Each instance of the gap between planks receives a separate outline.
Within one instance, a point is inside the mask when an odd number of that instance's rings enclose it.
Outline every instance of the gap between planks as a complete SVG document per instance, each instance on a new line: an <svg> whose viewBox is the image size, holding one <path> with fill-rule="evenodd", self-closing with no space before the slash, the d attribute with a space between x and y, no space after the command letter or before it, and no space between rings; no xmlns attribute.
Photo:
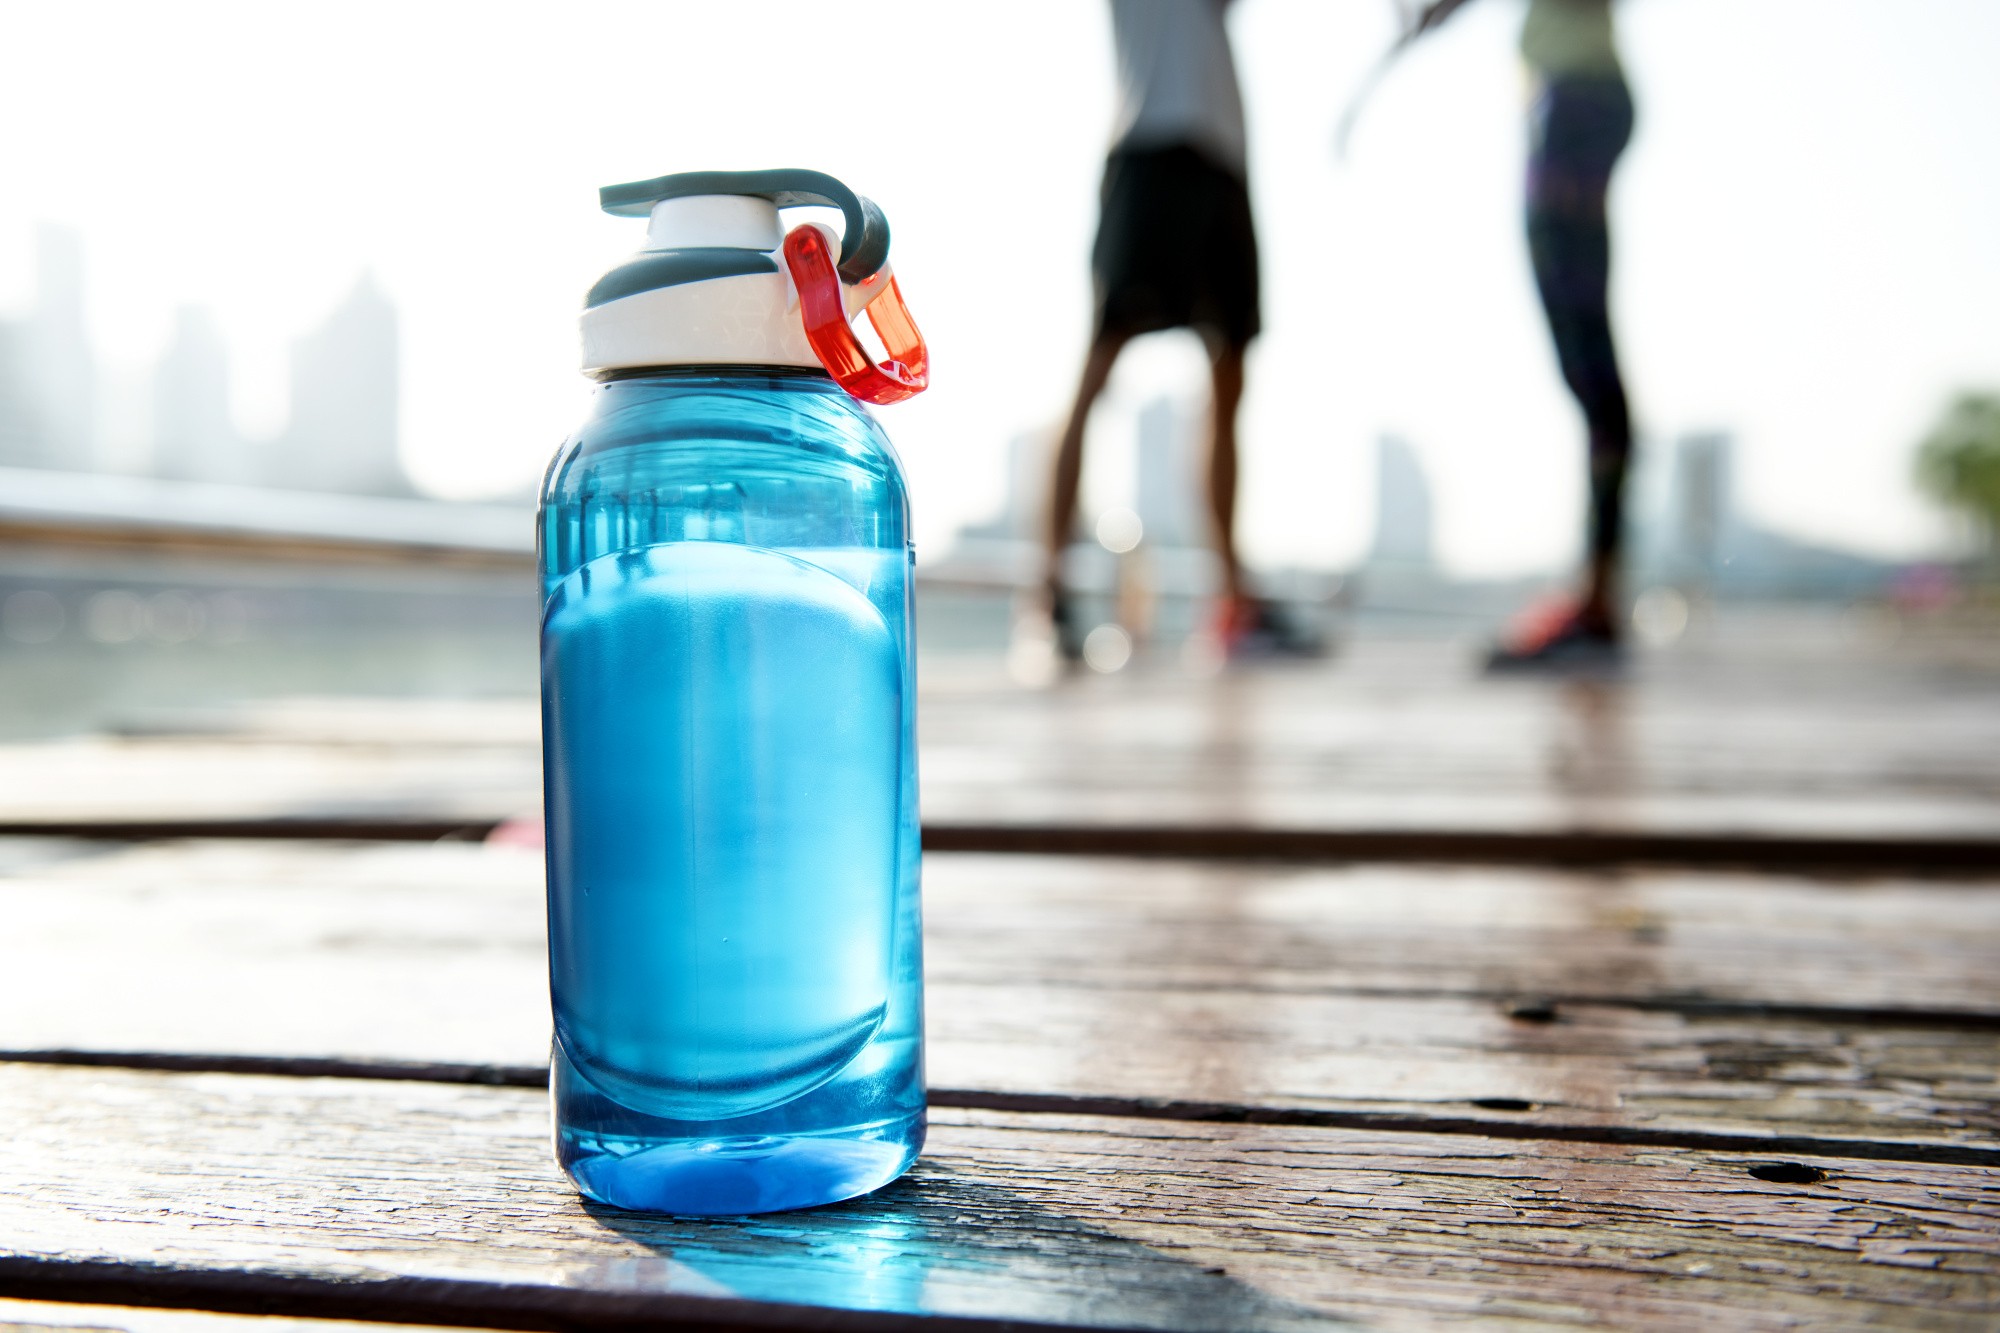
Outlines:
<svg viewBox="0 0 2000 1333"><path fill-rule="evenodd" d="M732 1301L712 1296L677 1297L655 1293L555 1289L439 1277L370 1278L361 1282L322 1275L159 1269L123 1262L0 1256L0 1296L89 1306L138 1306L200 1313L362 1324L508 1330L512 1333L661 1333L704 1333L759 1328L818 1332L883 1330L896 1333L943 1329L958 1333L1075 1333L1074 1325L972 1317ZM1118 1333L1122 1330L1092 1328L1089 1333Z"/></svg>
<svg viewBox="0 0 2000 1333"><path fill-rule="evenodd" d="M1904 1324L1987 1330L2000 1303L1992 1182L1983 1173L1923 1164L1758 1161L1735 1154L1254 1125L1211 1125L969 1110L941 1111L923 1160L898 1184L847 1205L752 1220L653 1219L580 1202L549 1161L545 1100L528 1091L397 1084L25 1069L0 1070L5 1175L18 1183L0 1196L0 1289L67 1283L70 1296L202 1300L195 1283L346 1303L393 1294L427 1297L428 1311L376 1307L375 1315L478 1325L470 1307L498 1305L549 1329L626 1328L635 1321L872 1327L898 1315L1010 1317L1021 1327L1302 1330L1355 1319L1401 1327L1466 1319L1607 1327L1702 1327L1718 1318L1757 1329ZM125 1292L91 1292L90 1279L131 1284Z"/></svg>
<svg viewBox="0 0 2000 1333"><path fill-rule="evenodd" d="M1995 1147L2000 1135L1992 1076L2000 1001L1992 970L2000 938L2000 895L1895 883L1832 888L1774 878L1696 874L1628 876L1620 890L1575 874L1438 867L1289 868L942 855L930 859L933 1085L952 1089L1584 1127ZM521 850L468 845L260 843L152 844L32 870L7 887L3 1050L319 1057L528 1068L546 1064L549 1034L540 856ZM1753 1007L1824 1005L1897 1011L1894 1022L1857 1026L1830 1012L1806 1022L1677 1015L1672 1001ZM1913 1023L1911 1011L1972 1011L1951 1028Z"/></svg>
<svg viewBox="0 0 2000 1333"><path fill-rule="evenodd" d="M1264 1106L1224 1102L1100 1095L1017 1093L931 1087L926 1095L932 1107L1036 1114L1109 1116L1178 1122L1286 1126L1468 1136L1527 1141L1544 1141L2000 1168L2000 1148L1795 1135L1759 1135L1693 1130L1665 1130L1631 1126L1596 1126L1478 1118ZM534 1089L547 1087L548 1070L541 1066L215 1054L54 1050L0 1051L0 1063L170 1072L341 1079Z"/></svg>
<svg viewBox="0 0 2000 1333"><path fill-rule="evenodd" d="M1004 824L928 823L922 829L923 848L935 852L1301 863L1418 862L1594 868L1648 866L1853 874L1882 872L1949 877L2000 873L2000 839L1943 836L1906 838L1660 831L1638 832L1585 829L1525 832L1455 829L1315 829L1224 825ZM388 841L482 841L507 820L378 815L116 820L0 820L0 835L139 842L175 839L255 839Z"/></svg>

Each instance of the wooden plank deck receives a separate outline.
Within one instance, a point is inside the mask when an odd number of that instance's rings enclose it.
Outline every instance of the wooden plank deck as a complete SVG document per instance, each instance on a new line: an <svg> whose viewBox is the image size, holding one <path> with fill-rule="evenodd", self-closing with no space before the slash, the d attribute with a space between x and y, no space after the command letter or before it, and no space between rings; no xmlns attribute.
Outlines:
<svg viewBox="0 0 2000 1333"><path fill-rule="evenodd" d="M2000 1315L2000 698L1984 679L1735 676L1725 664L1604 688L1493 687L1406 669L1083 680L1037 695L968 676L926 682L926 942L933 1138L913 1174L869 1199L795 1215L697 1222L641 1217L580 1202L549 1161L544 1076L548 1027L539 855L471 838L536 804L535 715L523 703L298 702L144 720L123 735L0 749L0 832L0 905L0 1323L172 1333L346 1333L398 1324L522 1329L839 1328L1813 1327L1994 1328ZM117 842L207 829L224 839Z"/></svg>
<svg viewBox="0 0 2000 1333"><path fill-rule="evenodd" d="M1612 877L1451 868L1315 869L936 855L926 867L931 1082L957 1105L1106 1109L1128 1114L1374 1124L1753 1149L1770 1136L1816 1140L1819 1152L2000 1164L2000 895L1962 884L1844 883L1634 872ZM217 1068L291 1068L534 1084L542 1077L549 1035L539 858L496 847L222 842L156 845L25 867L0 884L0 1052L48 1060L88 1057Z"/></svg>
<svg viewBox="0 0 2000 1333"><path fill-rule="evenodd" d="M547 1162L545 1101L532 1092L347 1081L0 1067L0 1178L0 1233L11 1240L0 1281L10 1293L305 1314L549 1328L628 1327L639 1321L862 1327L902 1327L884 1316L954 1317L982 1326L1294 1329L1341 1321L1693 1326L1725 1309L1737 1327L1988 1326L2000 1304L2000 1188L1991 1176L1920 1164L1756 1160L1684 1150L1471 1140L1463 1137L963 1111L939 1113L927 1156L909 1179L858 1202L746 1224L649 1219L580 1203Z"/></svg>
<svg viewBox="0 0 2000 1333"><path fill-rule="evenodd" d="M1169 672L1071 680L1052 690L1024 691L985 671L939 668L926 675L922 703L924 807L929 845L940 850L1535 861L1597 864L1658 860L1686 863L2000 871L2000 687L1988 675L1904 672L1887 680L1841 672L1687 664L1618 684L1478 681L1436 650L1412 658L1198 679ZM472 836L539 805L536 723L532 702L303 701L139 717L125 735L0 747L0 832L115 832L123 835Z"/></svg>

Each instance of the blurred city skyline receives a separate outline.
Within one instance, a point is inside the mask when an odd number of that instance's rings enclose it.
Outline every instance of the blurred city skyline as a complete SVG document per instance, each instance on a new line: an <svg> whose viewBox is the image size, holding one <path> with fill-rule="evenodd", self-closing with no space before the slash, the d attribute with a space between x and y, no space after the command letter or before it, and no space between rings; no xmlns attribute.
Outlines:
<svg viewBox="0 0 2000 1333"><path fill-rule="evenodd" d="M412 493L400 456L398 313L371 274L364 273L340 303L290 347L285 425L260 437L241 428L233 405L230 350L209 307L192 303L177 307L166 345L144 375L107 376L83 311L89 261L80 236L73 228L44 224L35 231L34 302L24 318L0 321L0 466L152 476L173 480L390 496Z"/></svg>
<svg viewBox="0 0 2000 1333"><path fill-rule="evenodd" d="M374 274L400 340L401 465L425 491L469 497L524 489L582 409L573 322L581 289L640 240L638 226L595 213L597 184L676 169L793 163L830 169L884 204L897 228L896 268L939 359L935 391L884 416L913 474L920 544L931 553L1002 502L1012 442L1059 418L1088 313L1087 255L1110 105L1109 25L1100 5L1049 3L920 12L877 33L866 96L852 96L835 46L807 6L584 6L558 14L360 5L339 17L218 4L24 12L0 104L24 134L0 219L0 321L35 317L34 224L52 220L78 229L86 306L77 335L97 350L96 454L152 470L219 465L215 441L271 441L303 428L345 440L359 429L290 362ZM1945 530L1909 486L1909 449L1954 388L2000 384L2000 345L1986 329L2000 296L2000 164L1986 140L2000 97L1986 71L2000 44L2000 11L1977 0L1739 6L1719 0L1626 0L1619 12L1641 120L1619 183L1616 309L1647 439L1730 433L1742 510L1801 538L1903 556L1939 549ZM1518 231L1521 100L1512 51L1519 4L1486 0L1389 76L1362 118L1346 165L1330 152L1339 110L1392 33L1389 5L1242 0L1230 23L1245 86L1269 302L1246 411L1245 544L1262 563L1341 568L1364 559L1375 536L1377 439L1397 435L1426 469L1437 560L1457 573L1503 575L1557 566L1576 549L1580 431L1548 355ZM1090 508L1135 503L1147 405L1194 403L1198 352L1169 336L1141 349L1114 383L1086 491Z"/></svg>
<svg viewBox="0 0 2000 1333"><path fill-rule="evenodd" d="M1645 442L1628 494L1630 590L1670 590L1685 624L1688 597L1795 598L1844 601L1892 592L1903 570L1897 561L1774 532L1741 504L1736 441L1725 431L1705 431ZM1199 469L1206 416L1162 395L1138 409L1135 469L1130 502L1107 506L1094 526L1101 551L1087 545L1075 578L1099 592L1122 580L1112 557L1143 544L1144 580L1153 591L1186 597L1213 590L1207 533L1190 477ZM1364 520L1367 548L1340 570L1359 579L1338 594L1348 606L1430 613L1481 614L1519 594L1508 580L1448 569L1440 559L1434 473L1405 439L1386 432L1373 441L1373 486ZM1004 486L990 514L961 526L942 554L945 577L1010 578L1028 586L1038 574L1047 474L1044 437L1031 431L1010 440ZM1274 570L1296 595L1320 601L1328 590L1320 580L1299 581L1299 569Z"/></svg>

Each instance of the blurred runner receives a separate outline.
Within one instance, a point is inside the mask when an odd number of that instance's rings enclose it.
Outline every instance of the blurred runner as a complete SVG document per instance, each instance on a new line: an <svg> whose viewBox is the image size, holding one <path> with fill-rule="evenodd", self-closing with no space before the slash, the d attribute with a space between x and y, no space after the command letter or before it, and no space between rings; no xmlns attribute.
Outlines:
<svg viewBox="0 0 2000 1333"><path fill-rule="evenodd" d="M1207 476L1208 508L1223 590L1214 629L1225 651L1264 647L1284 651L1306 645L1268 605L1248 595L1233 532L1237 486L1237 424L1247 346L1260 330L1258 255L1249 195L1243 106L1223 17L1231 0L1111 0L1120 101L1102 184L1100 225L1092 255L1095 313L1092 341L1054 462L1046 542L1045 610L1056 646L1066 660L1078 661L1087 629L1061 579L1061 557L1073 534L1087 419L1125 345L1137 335L1185 327L1201 335L1209 354L1212 392Z"/></svg>
<svg viewBox="0 0 2000 1333"><path fill-rule="evenodd" d="M1632 446L1632 429L1608 312L1609 240L1605 200L1613 168L1632 135L1633 106L1617 52L1610 0L1530 0L1520 39L1521 54L1535 83L1526 187L1526 228L1535 279L1564 379L1581 409L1587 426L1590 493L1585 570L1577 592L1530 609L1508 629L1486 659L1489 670L1613 666L1623 655L1617 584L1623 536L1623 494ZM1404 44L1439 26L1467 0L1438 0L1419 11Z"/></svg>

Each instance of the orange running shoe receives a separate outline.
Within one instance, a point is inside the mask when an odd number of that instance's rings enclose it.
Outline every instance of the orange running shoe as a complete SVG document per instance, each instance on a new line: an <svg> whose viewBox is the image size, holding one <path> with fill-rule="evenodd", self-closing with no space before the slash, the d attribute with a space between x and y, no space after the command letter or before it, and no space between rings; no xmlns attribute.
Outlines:
<svg viewBox="0 0 2000 1333"><path fill-rule="evenodd" d="M1589 624L1575 598L1563 597L1533 603L1512 622L1488 652L1484 665L1488 674L1530 673L1581 674L1616 672L1624 667L1624 649L1613 627Z"/></svg>
<svg viewBox="0 0 2000 1333"><path fill-rule="evenodd" d="M1246 596L1225 597L1217 604L1210 632L1227 660L1286 658L1317 658L1328 651L1324 637L1301 623L1277 603Z"/></svg>

